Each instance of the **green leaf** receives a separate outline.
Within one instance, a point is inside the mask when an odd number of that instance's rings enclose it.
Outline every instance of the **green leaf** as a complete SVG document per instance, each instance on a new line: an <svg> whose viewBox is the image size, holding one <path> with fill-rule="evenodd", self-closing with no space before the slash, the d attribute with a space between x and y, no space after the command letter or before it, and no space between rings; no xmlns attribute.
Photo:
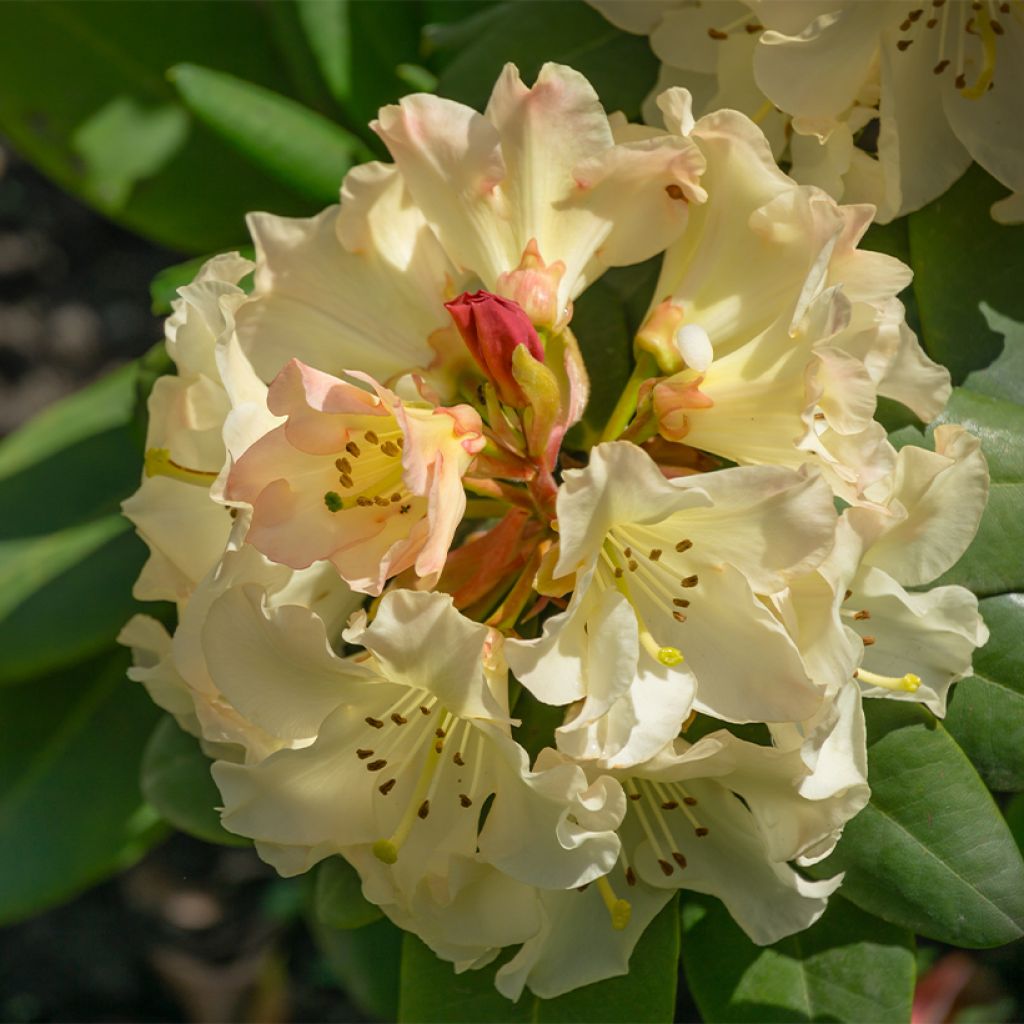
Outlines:
<svg viewBox="0 0 1024 1024"><path fill-rule="evenodd" d="M835 895L823 917L809 929L767 947L754 946L720 902L703 897L688 900L684 912L683 960L688 986L704 1020L723 1024L830 1021L858 1024L863 1021L896 1023L910 1020L915 974L914 935L862 911Z"/></svg>
<svg viewBox="0 0 1024 1024"><path fill-rule="evenodd" d="M973 677L962 680L955 686L945 723L946 727L971 760L989 787L997 791L1024 791L1024 617L1024 594L1017 593L988 598L980 603L980 611L991 632L990 641L974 655Z"/></svg>
<svg viewBox="0 0 1024 1024"><path fill-rule="evenodd" d="M948 406L936 422L959 423L982 440L982 449L988 460L991 479L990 495L976 538L963 558L936 582L940 584L957 583L964 585L982 597L1013 591L1024 591L1024 560L1019 556L1024 544L1024 523L1019 512L1024 505L1024 407L1013 404L959 387L955 391Z"/></svg>
<svg viewBox="0 0 1024 1024"><path fill-rule="evenodd" d="M1001 315L982 301L980 309L991 330L1003 336L1003 348L998 358L985 368L971 372L964 381L964 387L990 396L1024 405L1024 323Z"/></svg>
<svg viewBox="0 0 1024 1024"><path fill-rule="evenodd" d="M1000 351L999 337L987 324L982 304L992 311L1024 322L1024 290L1020 285L1021 268L1024 264L1024 226L1004 226L993 222L988 211L992 203L1005 195L1007 190L975 164L960 180L941 197L908 217L909 244L915 277L913 286L920 317L922 343L930 356L950 368L955 382L961 382L970 371L989 365Z"/></svg>
<svg viewBox="0 0 1024 1024"><path fill-rule="evenodd" d="M185 109L163 74L168 67L184 62L213 66L286 94L293 90L270 24L259 4L195 2L184 8L175 0L152 0L144 4L54 2L5 6L0 45L0 129L18 150L58 184L129 228L174 249L203 253L230 246L245 238L244 214L251 209L270 209L283 214L313 213L313 205L262 172L196 121Z"/></svg>
<svg viewBox="0 0 1024 1024"><path fill-rule="evenodd" d="M196 739L182 730L171 716L164 716L153 731L145 748L141 768L140 783L143 796L169 824L182 831L208 842L234 846L250 846L249 840L229 832L223 828L217 808L222 802L210 772L210 761L202 751Z"/></svg>
<svg viewBox="0 0 1024 1024"><path fill-rule="evenodd" d="M355 869L341 856L333 856L317 865L313 897L313 911L319 921L330 929L349 929L360 928L381 918L382 913L378 907L366 900L362 893L361 881Z"/></svg>
<svg viewBox="0 0 1024 1024"><path fill-rule="evenodd" d="M163 831L155 812L144 804L138 788L138 769L145 743L159 712L142 687L125 679L128 654L120 652L78 665L42 683L0 689L0 923L32 915L137 860Z"/></svg>
<svg viewBox="0 0 1024 1024"><path fill-rule="evenodd" d="M180 64L167 73L188 108L204 123L258 166L313 201L328 204L337 201L342 179L351 165L373 157L363 143L344 129L299 103L259 86L222 72L195 65Z"/></svg>
<svg viewBox="0 0 1024 1024"><path fill-rule="evenodd" d="M665 906L644 932L632 955L629 974L588 985L551 1000L541 1000L527 990L515 1004L506 999L494 988L495 965L455 975L451 965L438 959L429 948L413 935L406 935L403 947L399 1020L405 1024L440 1021L452 1024L463 1022L645 1022L666 1022L674 1019L679 950L678 900L674 898ZM586 955L585 937L581 937L580 955Z"/></svg>
<svg viewBox="0 0 1024 1024"><path fill-rule="evenodd" d="M150 284L151 309L154 315L168 315L171 311L171 304L178 296L178 289L192 282L200 269L212 254L208 254L166 267L155 276ZM250 260L255 258L253 246L249 245L238 246L239 254ZM248 291L252 278L248 276L242 279L241 286Z"/></svg>
<svg viewBox="0 0 1024 1024"><path fill-rule="evenodd" d="M881 700L867 701L869 782L873 793L869 805L848 823L836 852L811 871L818 878L846 871L841 894L869 913L939 941L971 948L997 946L1024 935L1024 862L989 792L950 735L923 707Z"/></svg>
<svg viewBox="0 0 1024 1024"><path fill-rule="evenodd" d="M109 648L126 619L139 609L130 592L146 557L146 546L132 533L126 520L114 514L48 535L0 542L0 650L0 684L16 683L52 671Z"/></svg>
<svg viewBox="0 0 1024 1024"><path fill-rule="evenodd" d="M362 0L297 0L296 9L310 47L334 98L345 113L352 129L372 138L365 125L376 116L380 106L393 102L410 90L401 69L405 65L416 64L420 58L420 8L418 4L367 3Z"/></svg>
<svg viewBox="0 0 1024 1024"><path fill-rule="evenodd" d="M349 997L363 1010L383 1021L395 1021L398 1015L399 985L403 932L385 918L355 929L337 930L312 922L311 927L319 948L329 968Z"/></svg>
<svg viewBox="0 0 1024 1024"><path fill-rule="evenodd" d="M580 0L549 0L525 4L511 0L473 15L468 27L469 45L463 42L452 25L426 35L441 65L438 92L482 111L505 62L514 62L527 83L533 82L544 61L568 64L588 78L608 111L622 110L629 118L638 118L643 100L655 84L659 65L644 37L624 33L612 26L603 16Z"/></svg>

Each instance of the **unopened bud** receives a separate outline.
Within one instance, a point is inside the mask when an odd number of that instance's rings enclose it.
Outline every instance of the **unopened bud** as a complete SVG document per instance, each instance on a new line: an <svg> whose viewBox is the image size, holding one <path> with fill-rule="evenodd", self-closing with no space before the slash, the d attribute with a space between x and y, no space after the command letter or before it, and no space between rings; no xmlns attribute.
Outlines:
<svg viewBox="0 0 1024 1024"><path fill-rule="evenodd" d="M556 331L567 321L569 310L559 310L559 287L565 272L565 265L561 260L545 265L535 239L531 239L524 251L517 269L500 274L497 281L497 290L500 295L513 300L522 308L534 325Z"/></svg>
<svg viewBox="0 0 1024 1024"><path fill-rule="evenodd" d="M683 369L683 359L676 341L676 336L681 326L684 315L683 307L669 300L664 300L653 309L636 335L635 346L637 350L647 352L653 355L661 372L665 374L671 374Z"/></svg>
<svg viewBox="0 0 1024 1024"><path fill-rule="evenodd" d="M523 408L530 403L512 372L515 350L522 346L539 363L545 359L543 345L528 316L515 301L483 291L472 294L466 293L445 304L466 346L483 372L494 384L503 403L518 408Z"/></svg>

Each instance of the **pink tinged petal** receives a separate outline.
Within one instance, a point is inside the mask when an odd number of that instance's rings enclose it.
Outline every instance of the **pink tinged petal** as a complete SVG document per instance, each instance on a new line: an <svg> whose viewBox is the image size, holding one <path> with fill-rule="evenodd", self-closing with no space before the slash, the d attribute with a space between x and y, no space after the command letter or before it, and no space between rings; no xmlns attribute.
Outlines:
<svg viewBox="0 0 1024 1024"><path fill-rule="evenodd" d="M517 247L504 215L504 202L496 187L507 177L498 132L487 118L460 103L423 94L406 97L398 105L381 108L379 119L371 125L387 146L417 206L457 268L474 270L486 285L493 287L499 274L517 264L522 247Z"/></svg>

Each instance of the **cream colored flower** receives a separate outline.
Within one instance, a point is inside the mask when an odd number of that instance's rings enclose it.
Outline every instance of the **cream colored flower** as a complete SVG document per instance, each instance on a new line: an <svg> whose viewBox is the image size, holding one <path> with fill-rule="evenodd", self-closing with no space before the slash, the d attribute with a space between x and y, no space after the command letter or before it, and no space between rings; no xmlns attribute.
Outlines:
<svg viewBox="0 0 1024 1024"><path fill-rule="evenodd" d="M963 0L939 4L902 5L885 0L750 0L701 4L682 0L636 3L625 0L593 0L593 4L621 28L650 35L652 48L664 63L660 86L685 85L699 97L702 112L730 105L761 122L778 157L787 153L798 181L820 186L843 201L874 203L881 223L917 209L942 194L974 159L1017 195L1024 189L1024 132L1020 98L1024 93L1024 15L1018 3L980 5ZM1019 201L1012 197L993 206L993 216L1009 224L1020 220Z"/></svg>

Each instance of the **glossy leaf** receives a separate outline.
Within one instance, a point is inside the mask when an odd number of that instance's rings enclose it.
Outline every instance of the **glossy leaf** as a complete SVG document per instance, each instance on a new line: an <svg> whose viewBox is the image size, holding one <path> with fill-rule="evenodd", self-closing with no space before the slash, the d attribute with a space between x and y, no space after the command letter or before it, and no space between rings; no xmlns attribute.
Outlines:
<svg viewBox="0 0 1024 1024"><path fill-rule="evenodd" d="M332 929L314 922L312 930L328 966L351 999L367 1013L383 1021L395 1021L398 1014L399 984L403 932L385 918L355 929Z"/></svg>
<svg viewBox="0 0 1024 1024"><path fill-rule="evenodd" d="M171 716L165 716L154 729L145 748L140 775L141 790L145 798L167 822L182 831L208 842L234 846L248 846L249 840L231 833L222 827L217 807L222 803L210 772L210 760L202 751L196 739L181 729Z"/></svg>
<svg viewBox="0 0 1024 1024"><path fill-rule="evenodd" d="M812 870L818 878L846 870L841 894L868 912L941 942L973 948L1001 945L1024 935L1024 861L987 789L949 733L923 707L879 700L867 701L869 781L873 792L869 805L848 823L836 852Z"/></svg>
<svg viewBox="0 0 1024 1024"><path fill-rule="evenodd" d="M1007 227L993 222L988 211L993 202L1006 196L1006 190L976 164L942 196L908 218L911 260L915 273L914 288L920 319L922 341L930 356L950 368L955 382L960 382L971 371L988 365L1000 352L1000 338L987 324L982 305L999 314L1024 322L1024 292L1020 285L1020 269L1024 262L1024 226Z"/></svg>
<svg viewBox="0 0 1024 1024"><path fill-rule="evenodd" d="M167 72L188 108L205 124L261 168L315 202L327 204L337 201L342 179L352 164L369 159L372 155L361 141L344 129L299 103L252 83L210 68L181 64Z"/></svg>
<svg viewBox="0 0 1024 1024"><path fill-rule="evenodd" d="M141 687L125 679L128 654L120 652L77 665L44 682L0 689L0 923L19 919L68 898L84 887L134 862L163 831L155 812L144 803L138 787L138 772L143 749L159 712Z"/></svg>
<svg viewBox="0 0 1024 1024"><path fill-rule="evenodd" d="M319 921L330 929L347 929L360 928L381 918L382 912L363 897L361 882L355 869L341 856L333 856L317 865L313 897L313 911Z"/></svg>
<svg viewBox="0 0 1024 1024"><path fill-rule="evenodd" d="M163 75L168 67L185 61L213 66L286 94L293 90L270 27L259 4L195 2L184 8L174 0L152 0L144 4L53 2L6 5L0 35L0 129L16 148L57 183L131 229L174 249L203 253L230 246L245 238L243 216L251 209L270 209L282 214L315 213L314 205L261 171L190 116Z"/></svg>
<svg viewBox="0 0 1024 1024"><path fill-rule="evenodd" d="M542 3L522 3L511 0L473 15L468 27L469 45L449 25L426 36L442 68L437 91L482 111L504 63L511 61L518 66L525 82L532 83L544 61L566 63L589 78L608 111L622 110L628 117L639 117L642 102L655 83L659 64L648 46L646 38L621 32L582 0L548 0Z"/></svg>
<svg viewBox="0 0 1024 1024"><path fill-rule="evenodd" d="M526 990L515 1004L503 997L494 987L495 965L455 974L451 965L438 959L429 948L413 935L407 935L403 946L399 1021L405 1024L440 1021L455 1024L462 1022L646 1022L671 1021L674 1017L679 949L678 900L672 899L648 926L631 957L629 974L588 985L551 1000L541 1000ZM581 937L581 955L586 955L585 937Z"/></svg>
<svg viewBox="0 0 1024 1024"><path fill-rule="evenodd" d="M410 90L401 70L402 65L420 60L420 4L367 3L362 0L297 0L296 9L310 47L334 98L347 116L350 128L371 139L375 138L366 126L375 117L380 106L395 101Z"/></svg>
<svg viewBox="0 0 1024 1024"><path fill-rule="evenodd" d="M968 375L963 387L997 398L1024 405L1024 320L1014 320L998 313L982 302L981 311L991 329L1003 337L1003 347L998 357L989 365Z"/></svg>
<svg viewBox="0 0 1024 1024"><path fill-rule="evenodd" d="M753 944L719 901L699 897L687 900L683 912L683 960L688 986L705 1020L717 1024L758 1024L823 1021L848 1022L904 1022L910 1019L915 973L913 934L863 912L834 895L824 916L810 928L765 948Z"/></svg>
<svg viewBox="0 0 1024 1024"><path fill-rule="evenodd" d="M946 727L971 760L989 787L997 791L1024 791L1024 634L1024 594L1016 593L986 599L980 603L980 611L991 632L989 643L974 655L972 677L960 681L955 687L945 722Z"/></svg>
<svg viewBox="0 0 1024 1024"><path fill-rule="evenodd" d="M1024 591L1024 560L1019 556L1024 547L1024 524L1020 512L1024 504L1024 407L961 388L956 389L948 406L937 422L959 423L981 439L983 452L987 456L991 479L990 495L977 536L966 554L938 583L961 583L982 597L1013 591Z"/></svg>

